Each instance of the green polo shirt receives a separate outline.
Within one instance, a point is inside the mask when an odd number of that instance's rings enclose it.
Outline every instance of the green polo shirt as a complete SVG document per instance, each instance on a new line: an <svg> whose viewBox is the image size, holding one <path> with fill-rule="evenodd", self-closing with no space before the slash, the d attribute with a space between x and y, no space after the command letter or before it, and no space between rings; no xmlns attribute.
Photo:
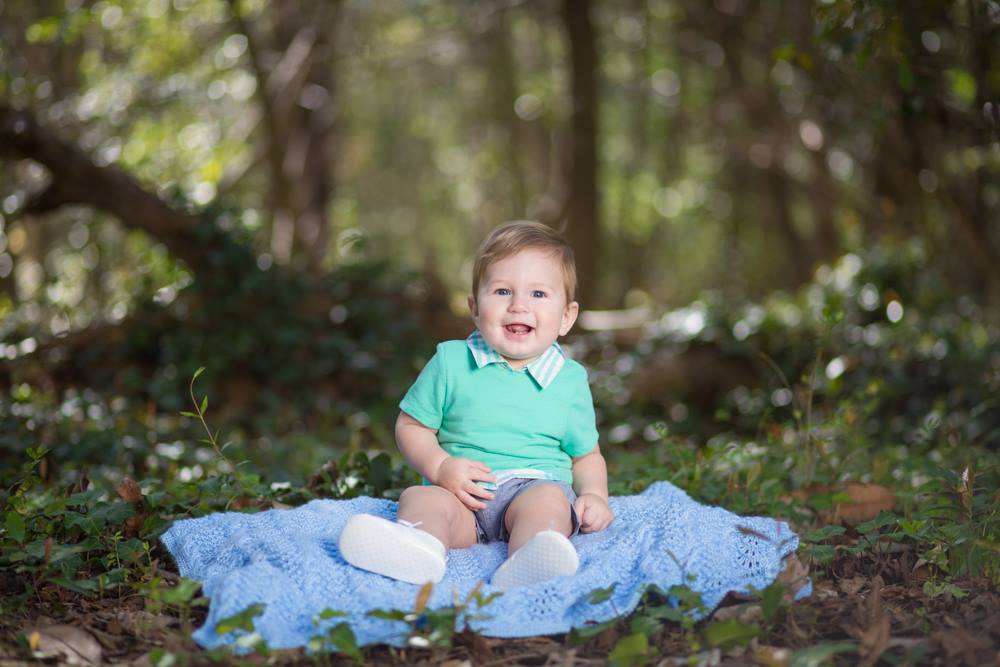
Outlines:
<svg viewBox="0 0 1000 667"><path fill-rule="evenodd" d="M400 409L437 433L439 444L452 456L464 457L485 463L495 473L510 470L528 469L542 472L551 479L572 483L572 459L590 453L598 443L593 402L584 367L573 360L560 358L561 366L557 373L535 371L541 383L529 369L514 370L504 361L472 352L478 331L468 341L456 340L440 343L435 353L400 403ZM554 344L554 349L562 356L561 348ZM552 349L543 356L550 357Z"/></svg>

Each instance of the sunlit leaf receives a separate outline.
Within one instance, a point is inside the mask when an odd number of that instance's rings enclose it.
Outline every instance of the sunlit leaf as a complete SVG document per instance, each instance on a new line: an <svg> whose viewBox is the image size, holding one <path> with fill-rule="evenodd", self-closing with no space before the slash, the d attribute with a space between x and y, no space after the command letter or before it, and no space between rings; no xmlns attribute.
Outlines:
<svg viewBox="0 0 1000 667"><path fill-rule="evenodd" d="M5 528L8 535L14 542L23 543L26 530L26 525L23 517L17 511L8 511L5 516Z"/></svg>
<svg viewBox="0 0 1000 667"><path fill-rule="evenodd" d="M704 630L706 640L714 647L728 648L737 645L745 645L760 633L760 626L747 624L734 619L712 622Z"/></svg>
<svg viewBox="0 0 1000 667"><path fill-rule="evenodd" d="M829 659L833 656L842 653L857 651L857 645L852 642L841 642L839 643L826 643L802 649L796 650L792 655L789 663L790 667L821 667L829 663Z"/></svg>
<svg viewBox="0 0 1000 667"><path fill-rule="evenodd" d="M650 649L647 636L641 633L634 633L622 638L616 643L609 656L612 665L626 667L645 664L650 654Z"/></svg>

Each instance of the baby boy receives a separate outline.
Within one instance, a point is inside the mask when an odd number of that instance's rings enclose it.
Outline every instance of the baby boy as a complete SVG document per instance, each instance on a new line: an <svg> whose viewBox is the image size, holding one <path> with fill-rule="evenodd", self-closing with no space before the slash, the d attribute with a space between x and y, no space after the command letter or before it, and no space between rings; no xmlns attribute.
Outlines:
<svg viewBox="0 0 1000 667"><path fill-rule="evenodd" d="M574 300L576 273L572 250L555 230L536 222L512 222L495 229L481 245L473 269L473 288L469 303L476 329L466 340L443 341L401 402L394 433L402 455L425 479L424 485L407 488L400 497L396 523L369 515L356 515L346 524L340 539L341 554L354 566L410 583L438 582L445 573L447 550L500 540L508 541L508 558L493 575L492 583L503 590L576 573L579 561L569 535L604 530L614 518L608 503L606 463L599 449L593 404L584 367L564 355L556 339L570 331L580 308Z"/></svg>

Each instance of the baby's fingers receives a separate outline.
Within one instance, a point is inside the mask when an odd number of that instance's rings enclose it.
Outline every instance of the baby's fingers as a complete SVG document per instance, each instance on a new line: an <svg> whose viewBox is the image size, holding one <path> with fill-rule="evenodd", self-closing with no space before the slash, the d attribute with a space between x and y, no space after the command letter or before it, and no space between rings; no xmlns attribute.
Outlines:
<svg viewBox="0 0 1000 667"><path fill-rule="evenodd" d="M469 460L470 467L471 467L486 473L490 473L491 469L488 465L482 462L473 460Z"/></svg>
<svg viewBox="0 0 1000 667"><path fill-rule="evenodd" d="M459 490L456 495L463 504L469 509L473 511L484 509L486 507L485 503L476 499L468 492L463 490Z"/></svg>
<svg viewBox="0 0 1000 667"><path fill-rule="evenodd" d="M575 502L574 506L581 529L585 532L589 532L589 526L588 522L589 518L586 511L587 506L585 500L579 497Z"/></svg>
<svg viewBox="0 0 1000 667"><path fill-rule="evenodd" d="M469 478L478 481L496 482L496 477L490 473L488 467L484 469L479 467L476 467L469 470Z"/></svg>
<svg viewBox="0 0 1000 667"><path fill-rule="evenodd" d="M494 495L491 491L471 481L467 481L463 486L463 489L472 496L474 496L488 500L492 499Z"/></svg>

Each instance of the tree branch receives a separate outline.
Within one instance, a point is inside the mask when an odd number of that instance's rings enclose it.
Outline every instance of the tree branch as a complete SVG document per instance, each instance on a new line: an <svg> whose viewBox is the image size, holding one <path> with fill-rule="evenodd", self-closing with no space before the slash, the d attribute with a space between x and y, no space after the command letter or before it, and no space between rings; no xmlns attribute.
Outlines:
<svg viewBox="0 0 1000 667"><path fill-rule="evenodd" d="M60 139L41 126L28 111L15 109L0 101L0 157L34 160L47 168L51 175L51 184L39 194L30 199L23 212L37 214L49 212L70 204L89 205L112 214L126 227L145 231L163 243L173 255L186 263L195 271L210 267L206 239L196 232L201 222L193 216L171 207L157 196L141 187L134 178L115 166L98 166L79 148Z"/></svg>

